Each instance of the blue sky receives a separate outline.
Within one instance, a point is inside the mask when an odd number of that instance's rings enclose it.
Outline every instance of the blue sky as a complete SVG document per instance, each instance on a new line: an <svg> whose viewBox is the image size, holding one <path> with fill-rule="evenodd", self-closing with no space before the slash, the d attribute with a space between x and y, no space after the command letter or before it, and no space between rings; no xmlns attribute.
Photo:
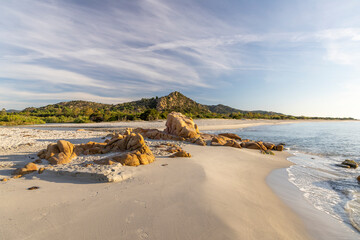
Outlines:
<svg viewBox="0 0 360 240"><path fill-rule="evenodd" d="M360 119L360 0L339 1L331 0L270 0L254 1L232 0L135 0L103 1L87 0L7 0L0 3L0 107L20 109L31 106L41 106L62 101L75 100L87 100L106 103L117 103L138 99L143 97L162 96L176 90L204 104L215 104L220 103L244 110L270 110L294 115L355 117Z"/></svg>

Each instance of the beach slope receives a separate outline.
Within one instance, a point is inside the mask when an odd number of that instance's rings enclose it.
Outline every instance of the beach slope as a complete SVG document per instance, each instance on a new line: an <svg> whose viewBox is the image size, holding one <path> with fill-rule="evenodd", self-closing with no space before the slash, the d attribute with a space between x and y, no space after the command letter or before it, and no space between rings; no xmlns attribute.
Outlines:
<svg viewBox="0 0 360 240"><path fill-rule="evenodd" d="M265 178L273 169L285 167L290 164L286 160L287 153L278 153L274 156L261 154L254 150L217 147L187 145L183 148L192 154L193 158L158 158L153 164L133 168L133 177L123 182L111 183L96 183L69 177L62 177L43 174L36 177L30 175L26 178L17 179L4 183L0 183L0 239L159 239L304 239L308 238L301 221L271 190L266 183ZM25 189L32 186L40 186L37 190L30 191Z"/></svg>

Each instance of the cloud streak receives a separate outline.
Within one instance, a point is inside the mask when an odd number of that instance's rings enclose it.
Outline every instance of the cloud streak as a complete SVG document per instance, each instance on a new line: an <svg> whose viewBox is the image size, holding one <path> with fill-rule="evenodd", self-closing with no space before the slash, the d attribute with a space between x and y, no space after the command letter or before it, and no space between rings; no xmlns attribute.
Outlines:
<svg viewBox="0 0 360 240"><path fill-rule="evenodd" d="M97 101L116 102L139 97L155 95L174 90L209 89L217 89L219 84L227 81L233 85L231 77L241 71L261 72L278 71L295 68L292 64L287 62L278 64L274 56L288 57L290 49L298 49L299 54L309 54L309 58L318 54L325 61L341 65L360 66L360 28L352 27L345 27L318 29L295 29L291 31L261 31L249 28L245 23L234 21L224 14L213 14L210 8L200 5L201 1L172 1L152 0L118 1L105 0L100 3L77 4L71 1L39 1L20 0L22 1L4 1L0 6L0 81L12 87L8 90L30 99L46 99L61 100L80 99ZM43 94L33 90L33 84L39 84ZM249 16L250 21L256 21L258 17ZM312 54L314 48L318 51ZM233 6L238 2L232 1Z"/></svg>

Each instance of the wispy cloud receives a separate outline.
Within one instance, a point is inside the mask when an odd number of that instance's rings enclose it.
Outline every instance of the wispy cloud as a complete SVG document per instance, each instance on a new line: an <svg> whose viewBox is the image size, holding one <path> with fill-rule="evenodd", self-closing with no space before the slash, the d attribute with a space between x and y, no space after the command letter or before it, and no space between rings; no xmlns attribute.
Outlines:
<svg viewBox="0 0 360 240"><path fill-rule="evenodd" d="M17 88L2 87L0 90L0 103L6 103L8 104L14 102L26 103L27 102L22 100L30 101L35 104L42 103L42 105L45 100L49 103L53 103L54 101L75 100L89 100L97 102L105 103L109 103L109 104L122 102L134 100L133 98L128 98L100 96L93 94L82 92L76 92L70 91L72 92L66 91L57 93L37 92L33 92L16 89ZM12 98L12 102L5 99Z"/></svg>
<svg viewBox="0 0 360 240"><path fill-rule="evenodd" d="M110 0L80 4L75 1L37 0L22 0L20 1L4 1L0 6L0 77L0 81L13 82L11 92L30 99L46 99L61 100L80 99L107 102L117 102L142 96L147 96L171 90L188 90L193 88L210 89L217 89L220 82L232 80L224 80L224 76L230 75L237 71L279 71L294 67L284 59L282 65L274 63L274 52L286 59L287 49L299 48L299 53L313 50L309 45L322 49L315 54L322 54L321 59L337 64L360 65L360 28L346 27L341 28L312 30L296 29L292 31L260 31L248 28L245 23L228 20L226 14L215 14L195 1L166 1L160 0L114 1ZM34 91L32 84L38 84L42 92ZM256 21L258 16L249 16L249 21ZM60 91L46 91L49 87ZM239 4L234 0L233 5ZM22 85L16 83L21 81Z"/></svg>

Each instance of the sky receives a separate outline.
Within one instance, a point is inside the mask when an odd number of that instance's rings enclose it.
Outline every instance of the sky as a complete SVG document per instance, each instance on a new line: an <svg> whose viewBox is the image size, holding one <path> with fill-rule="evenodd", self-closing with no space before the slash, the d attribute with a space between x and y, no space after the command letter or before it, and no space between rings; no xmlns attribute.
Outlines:
<svg viewBox="0 0 360 240"><path fill-rule="evenodd" d="M38 107L63 101L84 100L106 103L119 103L147 97L162 96L176 90L203 104L223 104L243 110L265 110L294 115L360 118L360 0L247 0L98 0L0 0L0 108L17 109L33 106Z"/></svg>

